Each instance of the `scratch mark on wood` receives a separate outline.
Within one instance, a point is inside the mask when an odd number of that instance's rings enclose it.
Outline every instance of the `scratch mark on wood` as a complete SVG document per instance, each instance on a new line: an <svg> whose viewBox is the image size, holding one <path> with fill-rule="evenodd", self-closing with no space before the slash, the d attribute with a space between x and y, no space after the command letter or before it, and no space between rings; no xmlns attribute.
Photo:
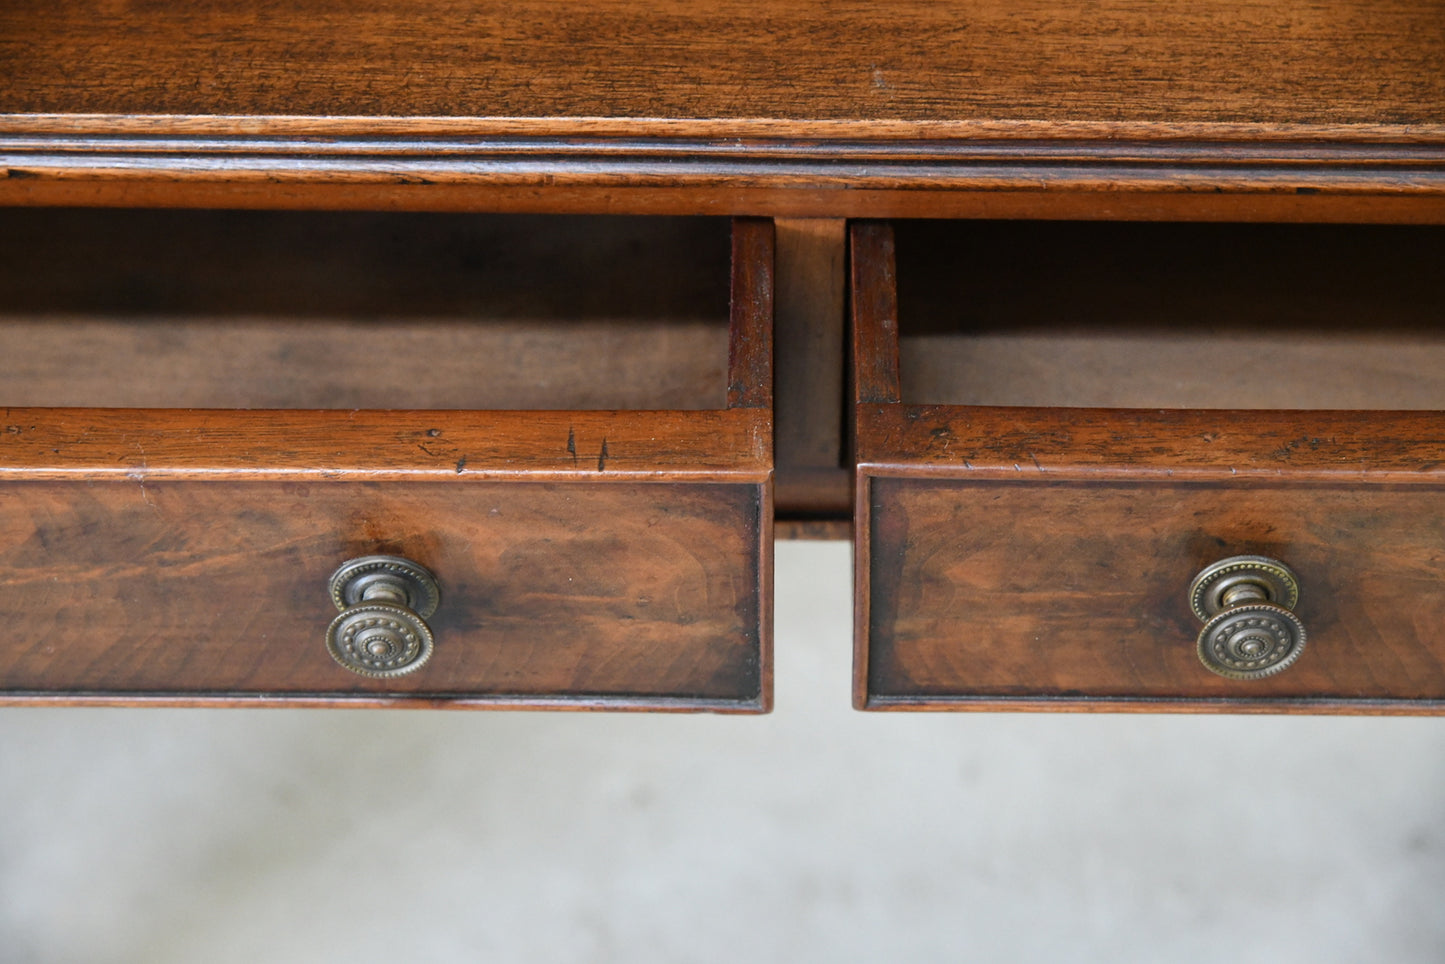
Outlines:
<svg viewBox="0 0 1445 964"><path fill-rule="evenodd" d="M160 512L159 508L150 498L146 490L144 476L137 476L136 478L143 503L158 513Z"/></svg>
<svg viewBox="0 0 1445 964"><path fill-rule="evenodd" d="M598 459L598 471L600 472L605 470L606 461L609 455L607 441L604 437Z"/></svg>
<svg viewBox="0 0 1445 964"><path fill-rule="evenodd" d="M571 455L575 469L578 463L578 459L575 441L575 435L573 427L569 426L567 445L567 452Z"/></svg>
<svg viewBox="0 0 1445 964"><path fill-rule="evenodd" d="M137 482L143 503L156 512L160 512L159 508L150 498L145 487L145 478L148 468L147 458L142 444L137 440L136 447L140 454L140 465L138 469L127 472L128 476Z"/></svg>

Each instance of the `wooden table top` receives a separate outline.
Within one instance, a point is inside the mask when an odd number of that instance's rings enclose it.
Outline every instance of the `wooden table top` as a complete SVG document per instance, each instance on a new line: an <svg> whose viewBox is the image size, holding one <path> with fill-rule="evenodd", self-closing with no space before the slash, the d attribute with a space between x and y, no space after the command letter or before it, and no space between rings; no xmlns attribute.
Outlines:
<svg viewBox="0 0 1445 964"><path fill-rule="evenodd" d="M1213 172L1188 190L1445 193L1445 4L1438 0L1126 0L1076 5L1049 0L872 0L865 2L622 0L515 0L504 5L437 0L258 0L242 5L211 0L11 0L0 7L0 157L21 179L145 165L196 171L180 158L229 155L229 169L316 181L321 157L369 157L389 176L455 178L516 175L533 187L561 177L646 187L699 188L698 178L723 178L729 188L810 190L1021 189L1093 164L1091 184L1127 184L1146 190L1160 169L1173 192L1203 163ZM890 214L907 210L842 204L753 204L753 213ZM709 203L739 214L750 205L715 190ZM0 196L32 201L43 185L10 185Z"/></svg>

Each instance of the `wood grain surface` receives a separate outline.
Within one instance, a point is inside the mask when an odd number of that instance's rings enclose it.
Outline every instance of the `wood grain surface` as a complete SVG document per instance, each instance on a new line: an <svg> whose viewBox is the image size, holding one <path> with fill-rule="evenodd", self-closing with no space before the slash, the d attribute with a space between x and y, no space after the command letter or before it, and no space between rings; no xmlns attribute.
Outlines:
<svg viewBox="0 0 1445 964"><path fill-rule="evenodd" d="M878 405L857 407L859 463L873 473L1003 479L1090 480L1295 481L1301 483L1387 482L1394 484L1440 484L1445 481L1445 412L1083 409Z"/></svg>
<svg viewBox="0 0 1445 964"><path fill-rule="evenodd" d="M0 583L10 628L0 652L0 701L52 696L218 697L279 701L294 697L455 699L480 705L581 704L741 710L764 710L764 576L758 539L768 499L761 485L534 484L264 483L150 481L138 483L11 484L0 504ZM434 570L444 601L430 622L437 638L435 656L421 671L391 680L367 680L337 667L326 651L323 633L335 613L326 588L330 572L346 558L380 552L404 555Z"/></svg>
<svg viewBox="0 0 1445 964"><path fill-rule="evenodd" d="M850 225L849 269L850 273L849 301L851 317L850 383L853 400L858 404L895 403L901 400L896 239L891 223L862 221Z"/></svg>
<svg viewBox="0 0 1445 964"><path fill-rule="evenodd" d="M0 405L157 408L700 409L724 407L727 381L728 225L724 219L705 220L266 212L9 209L0 211Z"/></svg>
<svg viewBox="0 0 1445 964"><path fill-rule="evenodd" d="M1431 341L1444 292L1430 254L1444 242L1434 230L1315 227L1063 225L905 225L904 260L891 222L858 222L850 228L856 459L867 471L983 478L1161 479L1436 482L1445 459L1445 425L1439 412L1136 409L924 405L904 404L898 341L907 332L966 340L971 332L1137 331L1165 342L1179 331L1255 337L1273 321L1315 347L1336 336L1334 379L1282 364L1274 354L1240 357L1231 371L1215 375L1204 365L1175 372L1174 395L1205 394L1214 402L1228 401L1228 391L1281 404L1291 388L1314 405L1358 401L1386 404L1400 396L1401 385L1349 361L1361 318L1369 318L1371 334L1402 337L1397 363L1418 380L1404 386L1409 399L1422 408L1441 396L1439 378L1410 340ZM1130 386L1098 386L1066 369L1044 385L996 385L1016 399L1057 398L1075 383L1080 396L1128 393ZM956 373L937 369L937 382L923 391L947 391ZM1036 247L1040 237L1059 244L1042 263ZM984 381L1008 375L1009 358L999 371L983 373ZM1160 372L1129 374L1146 387ZM1197 254L1179 262L1181 246Z"/></svg>
<svg viewBox="0 0 1445 964"><path fill-rule="evenodd" d="M851 470L845 464L844 421L846 265L847 223L836 219L794 219L777 221L777 292L775 318L775 348L778 373L774 414L775 440L775 506L780 517L791 519L848 518L851 501Z"/></svg>
<svg viewBox="0 0 1445 964"><path fill-rule="evenodd" d="M1138 408L1445 410L1445 332L1432 327L1410 332L1373 329L1365 322L1358 332L1295 331L1239 328L1214 333L1125 330L1038 332L993 332L955 336L927 335L902 340L901 351L906 393L913 401L957 405L1042 406Z"/></svg>
<svg viewBox="0 0 1445 964"><path fill-rule="evenodd" d="M1081 323L1094 334L1140 329L1156 341L1194 330L1222 306L1237 305L1241 316L1220 319L1224 337L1276 320L1315 336L1343 337L1333 373L1284 364L1275 352L1238 357L1239 373L1176 366L1170 400L1222 387L1225 397L1280 401L1249 381L1282 382L1288 402L1396 398L1400 385L1376 385L1350 354L1352 313L1379 319L1386 336L1429 334L1439 311L1438 273L1411 258L1438 238L1387 234L1372 251L1369 231L1327 232L1311 263L1288 230L1148 228L1072 226L991 226L908 226L896 242L891 224L854 224L852 261L857 478L855 568L855 704L861 708L1223 710L1261 712L1445 712L1444 531L1436 522L1445 489L1445 417L1439 412L1021 407L906 404L898 338L910 331L948 342L1001 333L1026 352L1029 334L1047 341ZM1301 573L1309 645L1299 664L1266 681L1227 681L1202 669L1194 652L1199 628L1185 596L1193 575L1210 562L1239 553L1279 557ZM1124 386L1069 382L1081 358L1069 357L1040 384L1002 382L1017 360L1006 356L966 385L940 364L938 388L1070 402L1147 387L1159 372L1122 373ZM1430 358L1406 347L1400 364L1425 380L1420 406L1441 407ZM1180 264L1169 242L1183 237L1208 243ZM1032 242L1051 235L1068 242L1040 257ZM1344 237L1361 257L1331 260ZM1158 366L1157 353L1143 351L1138 364Z"/></svg>
<svg viewBox="0 0 1445 964"><path fill-rule="evenodd" d="M366 207L717 213L804 217L991 216L1445 221L1445 18L1438 0L1220 0L1123 0L1087 5L989 0L685 4L679 0L516 3L502 8L433 0L356 5L317 0L296 4L38 2L23 0L0 11L0 200L14 204ZM1111 191L1106 211L1077 193Z"/></svg>
<svg viewBox="0 0 1445 964"><path fill-rule="evenodd" d="M121 209L0 209L0 307L21 313L295 318L394 318L551 321L704 319L728 322L731 227L727 218L512 216L351 212Z"/></svg>
<svg viewBox="0 0 1445 964"><path fill-rule="evenodd" d="M701 6L676 0L609 0L603 3L520 0L502 7L443 0L398 0L360 5L330 0L228 4L216 0L125 2L11 0L0 15L0 106L9 113L133 115L258 115L324 117L771 119L788 120L1220 123L1395 128L1445 124L1445 18L1434 0L1382 0L1367 5L1341 0L1123 0L1075 6L1051 0L854 3L732 0Z"/></svg>
<svg viewBox="0 0 1445 964"><path fill-rule="evenodd" d="M1445 230L1415 226L1130 224L1049 222L896 222L902 397L907 402L932 404L1245 409L1445 409L1445 336L1439 323L1445 299Z"/></svg>
<svg viewBox="0 0 1445 964"><path fill-rule="evenodd" d="M474 324L462 319L434 321L399 318L358 320L212 317L104 319L74 315L19 319L0 316L0 405L124 408L252 408L478 410L558 408L574 410L645 409L693 410L722 408L726 379L727 325L713 322L601 321L564 322L505 320Z"/></svg>
<svg viewBox="0 0 1445 964"><path fill-rule="evenodd" d="M1320 701L1429 703L1436 712L1445 708L1445 489L1353 486L987 483L872 478L870 483L871 541L867 700L881 704L1011 699L1118 702L1186 701L1194 704L1257 700L1287 710ZM1310 638L1297 664L1265 681L1233 681L1217 677L1198 664L1194 642L1201 625L1190 611L1186 593L1193 575L1208 563L1236 554L1261 554L1285 560L1301 577L1300 615Z"/></svg>
<svg viewBox="0 0 1445 964"><path fill-rule="evenodd" d="M717 312L731 313L727 347L700 364L716 372L726 360L726 379L686 388L683 400L733 403L732 409L677 412L654 403L639 411L564 411L582 397L645 400L654 383L608 388L639 362L629 358L619 367L594 354L578 371L547 355L442 359L432 371L454 395L505 361L504 383L519 380L527 387L510 405L539 401L547 411L205 410L7 407L0 443L0 477L31 480L140 477L440 479L473 478L720 478L762 480L771 469L771 346L773 234L768 222L739 220L731 247L725 222L164 212L9 212L24 232L0 242L17 256L0 274L0 291L13 310L35 312L29 345L50 344L56 357L73 331L48 331L47 311L57 307L125 320L132 312L188 315L196 309L278 315L249 340L264 364L239 370L237 384L209 384L238 359L195 359L186 349L233 345L237 336L194 329L162 341L159 360L181 362L172 384L132 387L127 383L156 362L114 356L98 385L66 390L89 397L106 392L210 402L239 393L252 406L271 398L267 360L277 358L305 384L275 390L328 406L417 395L406 363L374 359L385 371L371 395L351 382L367 369L337 370L358 345L338 345L332 360L309 321L340 316L370 321L389 312L447 312L482 330L494 315L539 319L544 332L595 317L633 316L648 325ZM46 386L45 356L31 351L4 363L25 377L0 386L0 393L28 400ZM75 283L44 251L106 255ZM101 345L77 345L74 354L104 368ZM663 344L653 361L662 363L681 346ZM698 359L672 359L696 373ZM298 342L317 350L298 357ZM487 334L461 335L484 345Z"/></svg>
<svg viewBox="0 0 1445 964"><path fill-rule="evenodd" d="M713 264L731 300L725 376L716 387L729 407L694 411L566 411L193 410L7 407L0 425L0 593L15 631L0 648L0 701L362 704L766 711L771 705L772 529L772 224L745 220L735 223L731 261ZM336 667L325 650L329 573L348 558L376 553L403 554L438 573L445 604L431 623L439 638L435 657L417 674L378 683ZM686 288L692 264L676 279L650 280L636 238L620 238L636 278L598 276L593 290L578 293L560 270L561 293L548 290L545 270L514 292L528 305L555 297L548 311L563 316L628 284L642 292L643 318L670 281ZM103 301L128 294L124 285L99 285ZM128 296L168 298L137 283Z"/></svg>
<svg viewBox="0 0 1445 964"><path fill-rule="evenodd" d="M680 412L427 412L395 411L59 409L6 408L0 435L0 481L135 479L168 478L322 480L328 479L450 481L461 477L517 480L544 479L586 482L623 478L642 481L745 479L761 480L771 473L771 418L766 409Z"/></svg>
<svg viewBox="0 0 1445 964"><path fill-rule="evenodd" d="M774 363L773 322L775 311L775 230L771 220L757 218L739 218L732 221L730 320L728 353L727 408L772 410L774 395Z"/></svg>
<svg viewBox="0 0 1445 964"><path fill-rule="evenodd" d="M1130 441L1093 466L1080 438L1081 466L1057 450L1032 463L862 466L859 475L857 704L869 708L1105 708L1387 712L1442 712L1445 639L1438 632L1445 536L1435 524L1441 498L1439 417L1409 426L1417 446L1386 431L1379 448L1399 455L1394 472L1371 460L1371 425L1362 417L1355 458L1317 436L1259 452L1257 461L1228 444L1212 454L1225 458L1214 467L1175 464L1192 443L1169 431L1135 437L1126 430L1131 412L1111 412L1115 437ZM1310 572L1318 591L1301 605L1316 654L1325 638L1331 649L1305 674L1291 670L1263 683L1231 683L1200 669L1192 646L1199 627L1182 596L1193 573L1215 559L1246 552L1270 555ZM949 441L922 419L908 428L946 448ZM1029 438L1060 440L1064 434L1043 429ZM906 419L910 407L879 406ZM987 420L969 427L990 439Z"/></svg>

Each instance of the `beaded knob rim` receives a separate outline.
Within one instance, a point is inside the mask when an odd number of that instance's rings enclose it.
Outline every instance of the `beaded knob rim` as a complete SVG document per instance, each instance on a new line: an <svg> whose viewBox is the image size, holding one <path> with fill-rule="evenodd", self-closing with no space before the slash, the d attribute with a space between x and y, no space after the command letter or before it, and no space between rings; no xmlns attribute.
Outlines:
<svg viewBox="0 0 1445 964"><path fill-rule="evenodd" d="M330 596L337 609L342 611L365 602L365 589L377 582L389 582L404 588L408 598L407 607L424 619L434 614L440 602L440 592L436 577L425 567L406 558L388 555L372 555L351 559L341 565L332 575L329 581Z"/></svg>
<svg viewBox="0 0 1445 964"><path fill-rule="evenodd" d="M1287 608L1270 603L1256 603L1237 606L1221 612L1207 622L1197 638L1197 654L1202 664L1213 673L1230 679L1251 680L1272 676L1288 668L1301 656L1308 636L1301 620Z"/></svg>
<svg viewBox="0 0 1445 964"><path fill-rule="evenodd" d="M1194 577L1189 592L1191 608L1198 619L1206 622L1227 609L1223 597L1228 590L1245 583L1257 585L1266 592L1266 600L1290 611L1299 603L1299 579L1291 568L1282 562L1268 557L1255 555L1241 555L1227 558L1207 566Z"/></svg>
<svg viewBox="0 0 1445 964"><path fill-rule="evenodd" d="M337 663L351 672L374 678L388 678L400 676L416 671L428 662L434 649L434 637L426 623L413 612L402 606L386 603L365 603L342 611L329 625L326 635L327 651ZM367 648L368 638L374 647L386 646L385 650Z"/></svg>

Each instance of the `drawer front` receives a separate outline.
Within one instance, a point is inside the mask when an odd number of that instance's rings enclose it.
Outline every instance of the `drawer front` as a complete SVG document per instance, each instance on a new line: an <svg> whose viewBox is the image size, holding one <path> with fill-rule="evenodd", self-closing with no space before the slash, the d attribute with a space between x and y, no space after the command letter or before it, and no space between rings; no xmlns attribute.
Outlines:
<svg viewBox="0 0 1445 964"><path fill-rule="evenodd" d="M471 410L458 404L472 396L424 396L439 409L214 408L211 396L166 398L175 409L138 408L123 378L112 377L121 407L7 407L0 437L0 586L9 632L0 645L0 701L214 701L689 709L762 713L770 708L772 504L772 224L754 218L733 223L730 269L702 287L727 293L725 380L676 408L613 410L601 404L635 397L612 383L639 380L600 353L580 371L523 338L487 341L493 327L545 335L539 345L557 344L554 324L606 327L615 307L633 311L616 323L691 327L659 283L632 285L613 298L606 266L637 265L633 232L659 246L656 231L604 229L579 251L597 259L578 266L556 254L571 252L567 224L516 232L517 257L532 268L483 300L498 318L466 319L455 353L432 366L463 390L498 367L534 389L511 407L562 402L542 410ZM436 577L441 606L388 570L368 571L349 601L331 578L345 562L371 556L396 557ZM454 256L505 281L513 264L502 226L452 225L485 237ZM302 351L304 366L277 380L287 386L319 365L365 383L369 369ZM308 315L283 318L284 337L267 348L277 365L290 364ZM383 359L416 347L406 335L459 326L444 316L373 347ZM357 255L336 295L385 262ZM178 343L187 348L211 342L203 319L191 318ZM58 315L41 312L25 331L53 342ZM695 341L689 335L660 354L690 363ZM125 321L108 281L104 326ZM408 278L391 281L408 307L416 290ZM314 397L307 388L300 402L338 404L329 388ZM386 375L401 389L417 380L409 369ZM208 349L224 362L229 342Z"/></svg>
<svg viewBox="0 0 1445 964"><path fill-rule="evenodd" d="M1222 371L1202 358L1172 376L1201 409L1162 408L1133 396L1134 376L1158 355L1145 350L1099 380L1067 340L1050 348L1057 364L1030 371L1034 336L1056 318L1198 315L1209 323L1266 296L1273 307L1291 302L1296 288L1276 289L1267 270L1230 277L1222 268L1238 263L1225 239L1269 249L1268 239L1184 233L1173 240L1211 240L1219 271L1127 269L1096 285L1096 271L1080 271L1056 285L1030 281L1039 259L1009 247L1006 259L1027 266L993 287L988 269L956 278L970 262L948 247L918 245L903 259L887 224L857 223L850 232L857 474L855 704L862 708L1220 709L1250 711L1445 712L1445 417L1428 406L1439 397L1438 373L1425 364L1413 412L1206 407L1292 397L1290 379L1328 383L1332 376L1305 363L1290 371L1272 351L1243 352ZM1434 323L1422 324L1421 306L1438 305L1438 291L1428 285L1389 300L1399 277L1361 268L1330 306L1343 333L1360 317L1397 323L1410 334L1394 357L1414 364L1433 343ZM961 377L946 360L926 359L949 404L928 404L900 368L900 336L927 336L910 348L916 364L938 335L967 358L991 324L1004 333L1006 348ZM1350 364L1350 339L1329 349L1367 399L1374 380L1395 388L1394 370ZM1227 567L1218 599L1193 589L1217 563ZM1134 407L1086 407L1114 403L1116 382ZM1168 341L1181 326L1139 327ZM1121 232L1139 245L1165 236ZM1267 575L1241 573L1264 557Z"/></svg>
<svg viewBox="0 0 1445 964"><path fill-rule="evenodd" d="M1006 701L1140 704L1254 702L1275 706L1381 701L1440 703L1445 696L1445 493L1435 487L1170 484L1166 483L1018 482L874 477L868 483L867 697L871 705ZM1221 558L1259 554L1284 561L1299 575L1300 597L1294 609L1308 632L1299 660L1277 675L1255 680L1225 679L1206 670L1195 653L1201 623L1191 610L1188 591L1194 574Z"/></svg>
<svg viewBox="0 0 1445 964"><path fill-rule="evenodd" d="M72 695L448 700L514 705L545 702L757 710L763 702L763 486L740 484L437 482L334 483L134 481L86 484L26 483L10 486L0 507L0 581L7 603L8 642L0 650L0 684L7 696ZM331 660L323 637L336 611L328 592L329 574L347 559L378 553L400 555L430 568L440 583L441 605L428 620L436 638L434 656L416 672L386 680L358 676Z"/></svg>

